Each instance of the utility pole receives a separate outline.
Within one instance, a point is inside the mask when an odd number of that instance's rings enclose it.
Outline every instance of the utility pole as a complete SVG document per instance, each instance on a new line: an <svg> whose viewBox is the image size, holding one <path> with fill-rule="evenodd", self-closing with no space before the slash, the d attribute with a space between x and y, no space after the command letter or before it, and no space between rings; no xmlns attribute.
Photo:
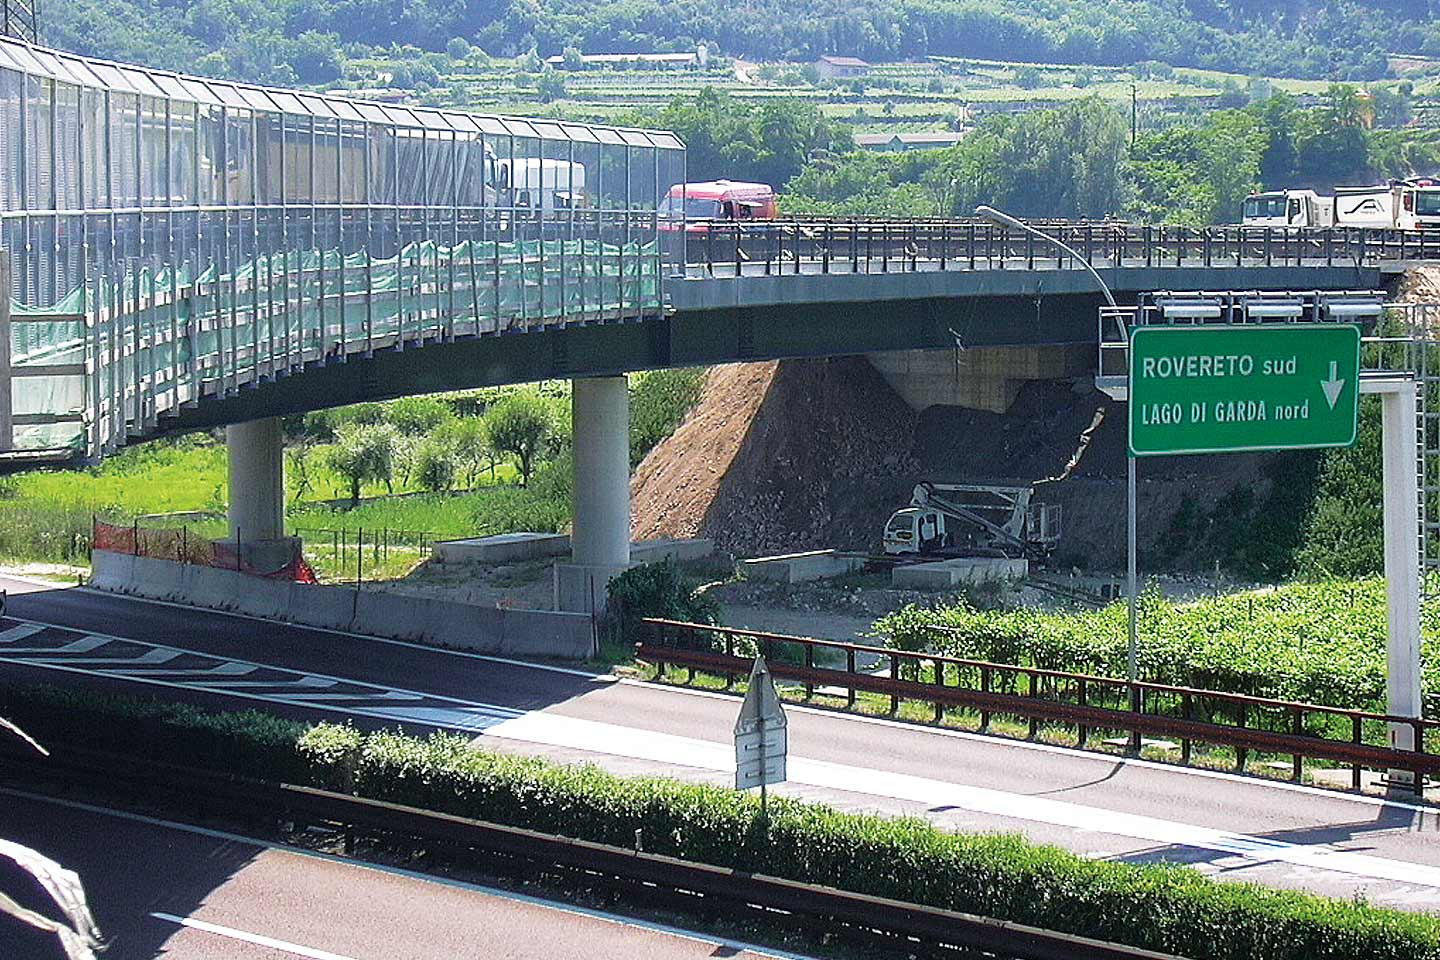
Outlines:
<svg viewBox="0 0 1440 960"><path fill-rule="evenodd" d="M1135 145L1138 131L1138 86L1136 82L1132 80L1130 85L1132 94L1131 129L1130 143L1132 147Z"/></svg>

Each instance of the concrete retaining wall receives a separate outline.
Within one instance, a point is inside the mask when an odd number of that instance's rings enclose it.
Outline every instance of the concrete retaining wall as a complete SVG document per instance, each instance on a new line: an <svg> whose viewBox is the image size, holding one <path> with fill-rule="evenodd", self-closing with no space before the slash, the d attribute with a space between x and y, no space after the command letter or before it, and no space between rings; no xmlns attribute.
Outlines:
<svg viewBox="0 0 1440 960"><path fill-rule="evenodd" d="M97 550L93 551L91 585L97 589L239 613L296 624L441 645L487 654L579 660L591 656L594 640L591 618L584 614L489 607L405 595L378 590L303 584L265 579L227 570Z"/></svg>

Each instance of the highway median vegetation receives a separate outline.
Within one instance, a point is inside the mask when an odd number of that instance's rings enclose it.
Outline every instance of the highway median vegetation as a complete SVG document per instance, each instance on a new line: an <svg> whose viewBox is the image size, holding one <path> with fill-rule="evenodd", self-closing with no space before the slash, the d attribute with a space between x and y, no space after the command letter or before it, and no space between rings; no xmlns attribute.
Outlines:
<svg viewBox="0 0 1440 960"><path fill-rule="evenodd" d="M1373 578L1292 584L1269 589L1186 602L1170 601L1151 589L1142 596L1139 608L1140 678L1151 682L1357 709L1384 710L1386 655L1385 581ZM1125 676L1127 655L1127 607L1122 601L1091 612L1049 613L1028 609L1001 611L980 610L966 604L932 608L912 605L876 621L873 633L888 646L977 660L1112 677ZM1429 612L1423 622L1424 685L1429 716L1440 706L1440 622Z"/></svg>
<svg viewBox="0 0 1440 960"><path fill-rule="evenodd" d="M1029 924L1206 960L1440 960L1440 919L1247 884L1212 880L1187 867L1094 861L1014 836L947 834L922 820L842 813L820 805L772 798L767 828L756 797L731 790L656 778L624 778L590 767L477 750L468 736L444 733L421 738L393 731L367 733L338 724L309 725L252 712L211 714L193 707L45 688L15 688L0 692L0 714L11 716L62 756L67 743L154 761L211 768L251 777L310 785L477 819L629 848L639 836L648 852Z"/></svg>

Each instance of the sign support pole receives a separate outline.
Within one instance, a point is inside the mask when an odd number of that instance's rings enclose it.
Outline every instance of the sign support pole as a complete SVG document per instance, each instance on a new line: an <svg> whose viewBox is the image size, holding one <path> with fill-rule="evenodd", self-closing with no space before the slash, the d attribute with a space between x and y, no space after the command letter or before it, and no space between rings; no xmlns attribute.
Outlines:
<svg viewBox="0 0 1440 960"><path fill-rule="evenodd" d="M1419 483L1415 448L1417 432L1415 381L1399 381L1382 393L1382 426L1384 569L1387 587L1388 641L1387 646L1387 712L1394 716L1421 717L1420 636L1420 573L1415 554L1421 532L1419 524ZM1391 747L1402 750L1414 750L1416 730L1409 724L1391 723L1388 733ZM1391 769L1387 780L1393 787L1416 787L1414 771Z"/></svg>
<svg viewBox="0 0 1440 960"><path fill-rule="evenodd" d="M1140 707L1139 689L1135 685L1138 679L1138 560L1137 537L1137 459L1132 452L1127 457L1128 621L1127 678L1130 684L1131 711L1139 712ZM1131 749L1138 750L1138 733L1132 736Z"/></svg>
<svg viewBox="0 0 1440 960"><path fill-rule="evenodd" d="M765 743L765 719L762 714L758 719L757 727L759 734L757 747L758 753L759 765L762 772L760 783L761 826L763 831L768 835L767 785L767 779L764 774L766 758Z"/></svg>

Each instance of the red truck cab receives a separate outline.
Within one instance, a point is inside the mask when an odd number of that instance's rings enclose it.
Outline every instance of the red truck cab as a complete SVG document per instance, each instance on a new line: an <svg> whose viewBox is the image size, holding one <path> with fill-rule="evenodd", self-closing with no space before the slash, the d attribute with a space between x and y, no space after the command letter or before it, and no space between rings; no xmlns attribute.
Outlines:
<svg viewBox="0 0 1440 960"><path fill-rule="evenodd" d="M686 221L687 230L705 230L703 221L718 220L743 221L774 219L778 214L778 204L774 189L768 184L723 180L697 182L672 185L660 207L663 230L665 221Z"/></svg>

